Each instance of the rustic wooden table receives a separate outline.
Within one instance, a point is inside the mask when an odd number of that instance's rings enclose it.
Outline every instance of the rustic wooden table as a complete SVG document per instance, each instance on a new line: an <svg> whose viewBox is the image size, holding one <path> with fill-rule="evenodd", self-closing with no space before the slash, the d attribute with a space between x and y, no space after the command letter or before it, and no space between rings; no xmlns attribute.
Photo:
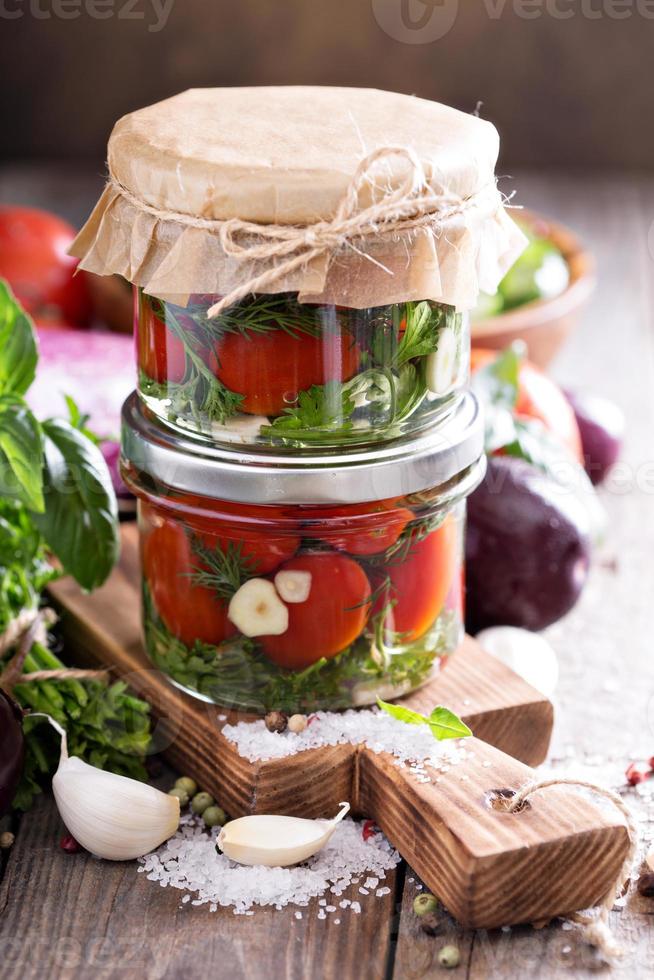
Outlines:
<svg viewBox="0 0 654 980"><path fill-rule="evenodd" d="M57 847L62 829L51 799L45 797L19 824L15 846L5 858L0 894L0 965L5 980L145 977L149 980L261 977L417 980L441 974L435 955L442 944L457 943L462 963L453 974L472 978L559 977L587 978L609 970L560 923L538 930L529 927L493 932L465 932L450 922L442 936L432 939L421 933L411 907L419 883L409 868L402 866L389 879L391 894L363 905L362 915L319 920L311 913L296 921L292 910L259 910L249 918L179 904L179 893L150 883L129 864L110 865L82 855L71 858ZM650 665L654 574L652 521L654 402L654 184L651 179L619 176L596 178L526 174L517 182L521 202L569 222L597 253L600 284L581 329L574 335L555 366L555 374L568 385L605 394L623 406L630 424L623 459L602 495L610 518L607 554L596 564L590 584L575 611L548 633L560 657L561 673L552 766L616 785L629 759L654 754L654 679ZM76 222L82 221L102 182L99 176L64 173L60 168L12 167L0 171L0 201L49 207ZM617 979L651 977L654 960L654 905L631 895L623 908L613 912L613 924L628 952L609 974ZM654 835L654 800L648 791L637 798L645 834Z"/></svg>

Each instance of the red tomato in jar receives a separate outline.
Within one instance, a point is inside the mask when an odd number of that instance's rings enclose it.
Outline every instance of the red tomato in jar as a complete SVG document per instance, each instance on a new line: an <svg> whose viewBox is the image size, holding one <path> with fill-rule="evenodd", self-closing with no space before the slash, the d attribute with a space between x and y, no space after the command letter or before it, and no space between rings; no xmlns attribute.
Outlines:
<svg viewBox="0 0 654 980"><path fill-rule="evenodd" d="M309 666L322 658L331 658L346 648L363 632L370 610L371 586L366 574L357 562L342 554L324 552L301 555L285 563L279 571L302 571L311 573L311 583L308 598L302 602L287 604L289 619L288 629L282 635L258 637L264 653L270 661L283 668L299 670Z"/></svg>
<svg viewBox="0 0 654 980"><path fill-rule="evenodd" d="M556 383L531 363L523 359L519 373L519 390L515 412L516 416L539 420L551 434L555 436L579 461L583 463L583 457L580 434L574 412L566 397ZM482 348L473 348L471 352L471 369L472 373L486 366L497 358L498 351Z"/></svg>
<svg viewBox="0 0 654 980"><path fill-rule="evenodd" d="M139 302L138 295L136 301L136 336L138 365L147 377L158 383L179 383L184 379L186 368L186 357L184 345L165 323L154 311L148 299L142 295Z"/></svg>
<svg viewBox="0 0 654 980"><path fill-rule="evenodd" d="M391 586L388 593L384 592L376 601L373 614L382 612L385 604L392 599L396 602L386 617L385 628L403 635L403 642L412 642L424 634L434 623L444 608L445 602L455 577L459 559L458 528L453 516L448 516L441 526L419 541L413 543L405 561L387 565L382 573L390 579Z"/></svg>
<svg viewBox="0 0 654 980"><path fill-rule="evenodd" d="M325 542L337 550L360 556L378 554L385 551L395 544L409 522L414 519L413 513L406 508L396 507L394 501L382 501L357 505L315 509L311 515L311 521L306 532L309 536ZM325 520L325 524L315 523Z"/></svg>
<svg viewBox="0 0 654 980"><path fill-rule="evenodd" d="M212 549L218 547L225 552L230 546L239 547L242 561L250 575L265 575L277 569L281 563L294 556L300 545L297 522L281 507L276 506L252 505L212 500L191 494L178 498L179 518L197 533L205 546Z"/></svg>
<svg viewBox="0 0 654 980"><path fill-rule="evenodd" d="M67 250L75 236L75 230L58 216L37 209L8 206L0 208L0 276L8 281L16 297L30 315L43 319L53 319L87 326L93 313L84 272L74 275L79 260L68 255Z"/></svg>
<svg viewBox="0 0 654 980"><path fill-rule="evenodd" d="M196 640L217 646L237 631L227 617L228 602L215 594L212 590L194 583L190 574L194 566L201 564L192 552L188 537L182 525L155 517L155 525L145 533L143 547L143 573L151 594L154 605L166 628L184 644L191 647Z"/></svg>
<svg viewBox="0 0 654 980"><path fill-rule="evenodd" d="M245 335L236 333L225 334L216 345L210 357L211 368L220 381L229 389L244 396L238 409L249 414L275 416L293 405L299 392L331 380L347 381L356 373L360 356L359 350L354 341L346 336L327 333L317 338L305 334L292 336L279 328L266 333Z"/></svg>

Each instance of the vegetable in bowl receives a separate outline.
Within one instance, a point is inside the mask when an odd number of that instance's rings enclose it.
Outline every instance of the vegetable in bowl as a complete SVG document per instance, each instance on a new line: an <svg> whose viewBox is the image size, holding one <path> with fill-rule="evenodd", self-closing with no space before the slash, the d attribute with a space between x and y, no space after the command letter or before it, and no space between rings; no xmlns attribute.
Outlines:
<svg viewBox="0 0 654 980"><path fill-rule="evenodd" d="M546 223L518 220L517 223L529 240L529 244L502 280L495 295L482 293L477 307L473 314L473 320L481 320L496 316L538 300L551 299L562 294L569 285L570 273L566 259L559 248L549 236Z"/></svg>

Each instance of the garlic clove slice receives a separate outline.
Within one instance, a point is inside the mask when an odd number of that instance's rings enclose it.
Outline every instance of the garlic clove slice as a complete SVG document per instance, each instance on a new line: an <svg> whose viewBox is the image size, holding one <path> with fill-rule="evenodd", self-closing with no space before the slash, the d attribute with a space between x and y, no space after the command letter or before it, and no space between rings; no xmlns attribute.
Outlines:
<svg viewBox="0 0 654 980"><path fill-rule="evenodd" d="M272 582L261 578L254 578L245 582L231 598L228 608L228 618L244 636L251 637L266 635L281 635L288 629L289 617L288 610L279 597Z"/></svg>
<svg viewBox="0 0 654 980"><path fill-rule="evenodd" d="M242 817L230 822L223 827L217 839L218 846L229 859L241 864L254 866L259 865L270 867L286 867L306 860L324 847L332 836L337 825L350 810L350 803L342 802L338 814L331 820L319 819L315 820L279 815L253 815Z"/></svg>
<svg viewBox="0 0 654 980"><path fill-rule="evenodd" d="M305 602L308 598L311 590L312 576L312 572L301 570L281 570L275 575L274 582L277 591L282 600L291 603L300 603Z"/></svg>
<svg viewBox="0 0 654 980"><path fill-rule="evenodd" d="M426 362L426 383L429 390L433 393L439 395L445 395L451 390L456 380L459 368L458 363L458 340L456 331L451 327L445 327L439 332L437 350L428 355Z"/></svg>

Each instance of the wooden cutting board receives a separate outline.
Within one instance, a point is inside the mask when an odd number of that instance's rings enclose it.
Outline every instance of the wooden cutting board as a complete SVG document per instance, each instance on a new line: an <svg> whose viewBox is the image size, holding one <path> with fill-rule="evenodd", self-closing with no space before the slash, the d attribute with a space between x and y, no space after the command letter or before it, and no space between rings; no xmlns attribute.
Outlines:
<svg viewBox="0 0 654 980"><path fill-rule="evenodd" d="M349 745L312 749L286 759L249 763L220 732L225 723L247 718L195 699L177 690L147 659L141 640L138 544L135 526L124 525L121 561L106 585L89 597L70 580L62 580L51 587L52 599L60 607L65 640L82 664L109 667L151 703L156 720L154 744L174 765L214 795L232 817L252 812L297 814L308 817L335 815L340 801L349 799L354 813L373 819L425 882L465 926L486 928L545 919L596 904L617 877L628 846L627 831L619 814L607 814L569 787L543 789L520 813L511 814L495 806L498 791L516 789L535 777L529 766L542 762L546 754L554 718L551 703L468 637L435 679L402 702L423 712L443 703L463 717L476 734L465 742L472 756L429 783L420 782L388 755Z"/></svg>

